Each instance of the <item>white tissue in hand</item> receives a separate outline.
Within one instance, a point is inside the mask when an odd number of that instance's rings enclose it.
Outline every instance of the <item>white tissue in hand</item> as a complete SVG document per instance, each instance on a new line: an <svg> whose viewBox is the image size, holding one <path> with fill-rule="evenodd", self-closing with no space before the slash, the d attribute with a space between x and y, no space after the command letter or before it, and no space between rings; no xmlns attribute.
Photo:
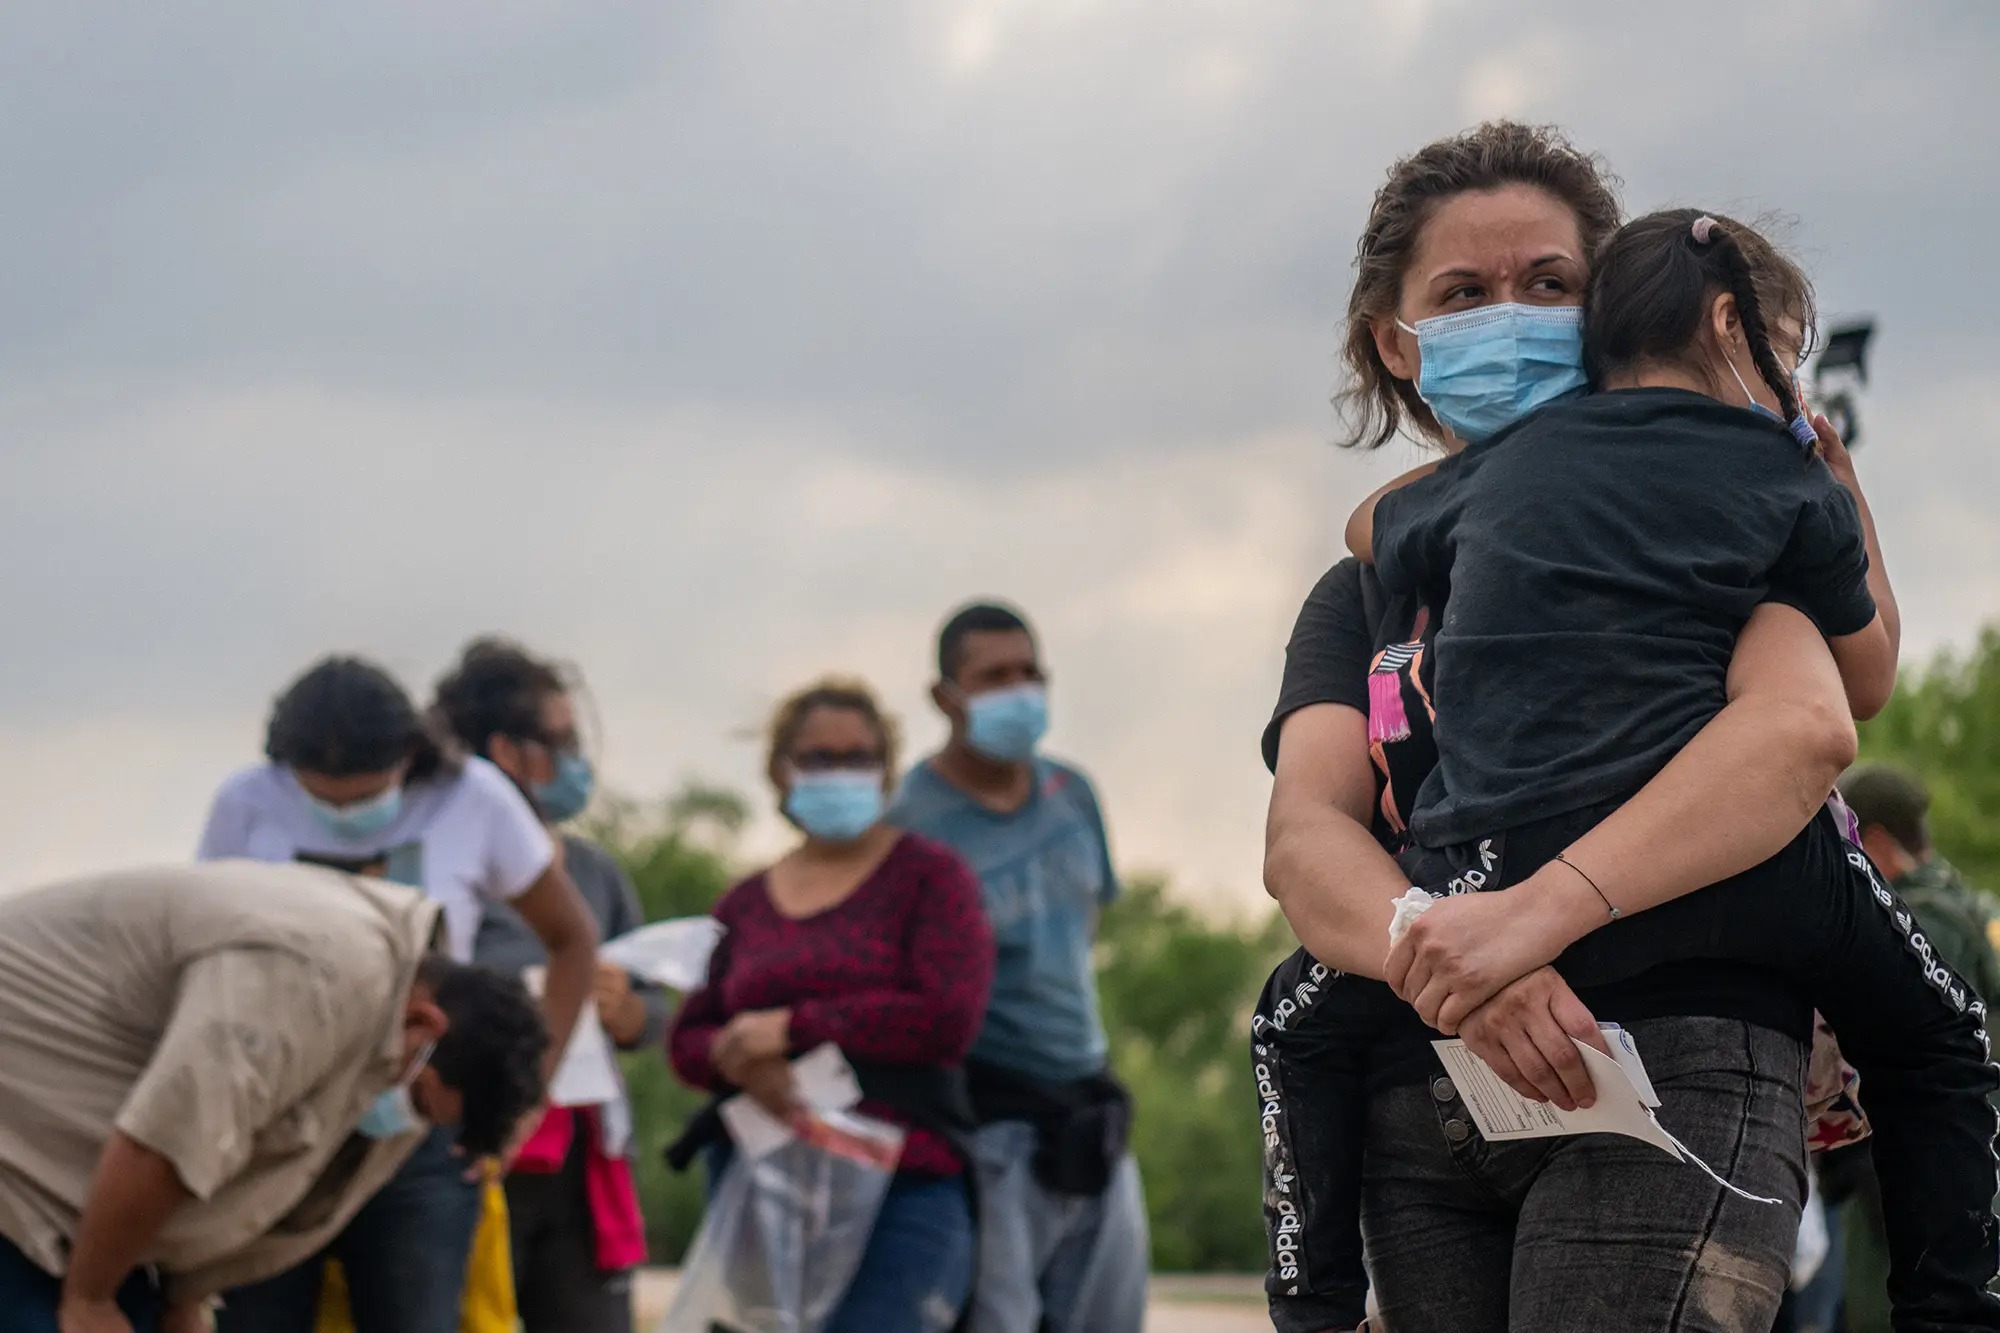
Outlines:
<svg viewBox="0 0 2000 1333"><path fill-rule="evenodd" d="M1394 915L1388 929L1389 939L1392 948L1398 943L1414 921L1438 902L1435 897L1421 888L1413 887L1394 902Z"/></svg>

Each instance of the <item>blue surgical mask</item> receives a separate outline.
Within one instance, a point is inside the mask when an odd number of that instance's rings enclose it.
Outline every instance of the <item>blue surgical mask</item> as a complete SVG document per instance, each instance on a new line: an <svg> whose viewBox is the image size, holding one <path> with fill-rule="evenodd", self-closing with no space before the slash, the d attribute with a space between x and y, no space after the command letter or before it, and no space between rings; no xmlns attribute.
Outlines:
<svg viewBox="0 0 2000 1333"><path fill-rule="evenodd" d="M880 822L885 808L884 775L881 769L795 773L784 801L784 811L796 825L812 837L830 842L852 842Z"/></svg>
<svg viewBox="0 0 2000 1333"><path fill-rule="evenodd" d="M535 785L532 793L543 816L553 823L566 822L581 813L588 806L594 787L594 773L589 760L581 752L559 752L556 758L556 775L551 781Z"/></svg>
<svg viewBox="0 0 2000 1333"><path fill-rule="evenodd" d="M435 1043L429 1043L422 1048L413 1067L398 1084L379 1095L364 1112L354 1131L366 1138L381 1140L398 1137L424 1129L426 1122L416 1110L411 1093L411 1086L431 1055Z"/></svg>
<svg viewBox="0 0 2000 1333"><path fill-rule="evenodd" d="M395 823L401 815L403 797L400 785L393 785L375 797L343 806L332 805L306 793L306 799L313 814L326 829L338 838L349 841L364 841L383 833Z"/></svg>
<svg viewBox="0 0 2000 1333"><path fill-rule="evenodd" d="M1037 682L972 695L966 699L966 740L972 747L988 757L1003 762L1021 762L1033 755L1048 726L1048 708L1046 688Z"/></svg>
<svg viewBox="0 0 2000 1333"><path fill-rule="evenodd" d="M1587 383L1582 364L1582 310L1578 307L1549 307L1502 303L1422 320L1413 327L1398 320L1398 325L1418 338L1421 368L1416 391L1442 425L1461 441L1472 443L1488 438L1540 407L1583 390Z"/></svg>

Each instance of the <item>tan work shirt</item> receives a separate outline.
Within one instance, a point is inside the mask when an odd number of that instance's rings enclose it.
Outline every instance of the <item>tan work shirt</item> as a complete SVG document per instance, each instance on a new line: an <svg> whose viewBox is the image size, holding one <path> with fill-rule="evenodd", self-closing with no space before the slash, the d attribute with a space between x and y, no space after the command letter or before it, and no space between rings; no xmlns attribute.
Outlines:
<svg viewBox="0 0 2000 1333"><path fill-rule="evenodd" d="M311 866L218 862L106 874L0 898L0 1232L43 1270L61 1275L100 1154L114 1128L168 1159L193 1197L175 1212L143 1261L159 1266L175 1299L203 1296L279 1273L316 1254L417 1148L422 1133L347 1146L362 1112L403 1073L402 1010L435 925L437 908L412 891Z"/></svg>

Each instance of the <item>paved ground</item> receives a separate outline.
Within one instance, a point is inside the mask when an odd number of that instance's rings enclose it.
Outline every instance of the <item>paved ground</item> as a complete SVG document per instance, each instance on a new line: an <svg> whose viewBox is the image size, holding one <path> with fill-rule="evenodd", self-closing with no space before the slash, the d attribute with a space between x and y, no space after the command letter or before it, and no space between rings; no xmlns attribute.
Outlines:
<svg viewBox="0 0 2000 1333"><path fill-rule="evenodd" d="M1267 1333L1270 1327L1263 1304L1260 1280L1253 1277L1156 1278L1153 1303L1149 1309L1145 1333ZM650 1333L671 1301L675 1278L667 1269L641 1272L636 1288L639 1333Z"/></svg>

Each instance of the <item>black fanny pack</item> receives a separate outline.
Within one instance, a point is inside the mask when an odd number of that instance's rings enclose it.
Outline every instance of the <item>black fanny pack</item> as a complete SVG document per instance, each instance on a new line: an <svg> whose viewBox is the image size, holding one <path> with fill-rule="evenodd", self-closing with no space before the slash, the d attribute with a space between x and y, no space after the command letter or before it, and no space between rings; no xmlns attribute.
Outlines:
<svg viewBox="0 0 2000 1333"><path fill-rule="evenodd" d="M1030 1165L1037 1182L1053 1193L1084 1197L1099 1196L1109 1187L1114 1171L1128 1148L1132 1115L1131 1095L1108 1071L1070 1083L1048 1084L980 1062L969 1062L965 1069L975 1117L981 1125L1005 1121L1026 1121L1034 1130L1036 1144Z"/></svg>

